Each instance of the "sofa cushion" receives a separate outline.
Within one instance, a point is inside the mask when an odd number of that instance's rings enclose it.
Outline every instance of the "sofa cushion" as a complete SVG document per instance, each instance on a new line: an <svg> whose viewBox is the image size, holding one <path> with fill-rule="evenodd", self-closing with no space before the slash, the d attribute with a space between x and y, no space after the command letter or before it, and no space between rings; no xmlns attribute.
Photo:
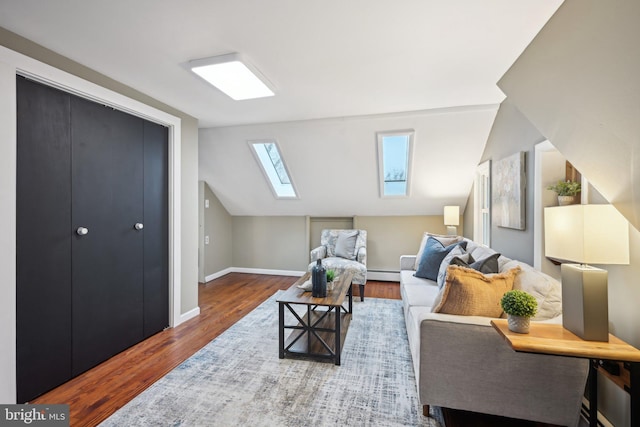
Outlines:
<svg viewBox="0 0 640 427"><path fill-rule="evenodd" d="M423 235L415 261L414 265L413 270L418 270L420 261L422 257L423 251L430 236L441 242L443 246L447 246L468 239L464 239L460 236L442 235L425 232Z"/></svg>
<svg viewBox="0 0 640 427"><path fill-rule="evenodd" d="M425 246L419 265L418 269L415 274L418 277L424 278L432 280L437 280L438 272L441 264L446 255L458 245L465 249L467 242L458 242L445 247L440 241L432 237L429 237Z"/></svg>
<svg viewBox="0 0 640 427"><path fill-rule="evenodd" d="M403 302L406 306L421 306L432 307L439 291L438 287L435 284L435 282L423 282L421 283L412 283L404 284L401 289L402 295L401 295Z"/></svg>
<svg viewBox="0 0 640 427"><path fill-rule="evenodd" d="M500 305L500 300L505 293L513 288L515 278L520 271L519 265L507 272L495 274L485 275L475 270L460 266L450 265L448 269L445 284L436 298L432 311L444 313L471 316L501 317L503 311Z"/></svg>
<svg viewBox="0 0 640 427"><path fill-rule="evenodd" d="M358 230L352 230L348 231L341 231L338 236L335 247L335 256L347 259L354 260L356 259L355 249L357 236L358 236Z"/></svg>
<svg viewBox="0 0 640 427"><path fill-rule="evenodd" d="M443 287L446 276L447 268L453 261L457 259L463 262L465 266L470 262L473 262L473 259L470 254L465 251L460 245L458 245L447 254L441 263L439 269L437 279L437 284L439 289Z"/></svg>
<svg viewBox="0 0 640 427"><path fill-rule="evenodd" d="M535 269L529 265L516 260L511 260L503 266L503 271L516 267L520 267L522 271L516 278L514 284L514 289L522 290L534 296L538 304L538 310L536 316L531 319L536 321L551 319L558 316L562 313L562 298L561 285L559 281L544 273Z"/></svg>

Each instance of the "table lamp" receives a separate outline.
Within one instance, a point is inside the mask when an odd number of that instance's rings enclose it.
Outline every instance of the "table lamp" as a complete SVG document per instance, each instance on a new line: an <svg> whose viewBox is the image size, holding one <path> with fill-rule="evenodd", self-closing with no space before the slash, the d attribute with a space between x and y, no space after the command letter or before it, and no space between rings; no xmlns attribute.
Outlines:
<svg viewBox="0 0 640 427"><path fill-rule="evenodd" d="M447 228L447 235L457 235L457 227L459 224L459 206L444 206L444 223Z"/></svg>
<svg viewBox="0 0 640 427"><path fill-rule="evenodd" d="M562 292L563 326L584 340L595 341L608 341L609 332L608 325L608 299L607 286L608 276L607 271L586 264L629 264L629 240L628 221L611 205L570 205L544 208L545 244L545 255L549 258L562 262L561 269Z"/></svg>

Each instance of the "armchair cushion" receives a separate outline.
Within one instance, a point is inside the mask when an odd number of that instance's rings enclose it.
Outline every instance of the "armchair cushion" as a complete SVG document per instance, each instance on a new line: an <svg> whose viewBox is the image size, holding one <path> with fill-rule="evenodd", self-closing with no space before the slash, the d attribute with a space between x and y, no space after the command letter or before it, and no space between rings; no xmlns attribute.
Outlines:
<svg viewBox="0 0 640 427"><path fill-rule="evenodd" d="M356 245L356 241L358 234L358 230L351 230L347 231L341 231L336 241L335 250L335 256L351 260L355 260L356 258L355 249Z"/></svg>

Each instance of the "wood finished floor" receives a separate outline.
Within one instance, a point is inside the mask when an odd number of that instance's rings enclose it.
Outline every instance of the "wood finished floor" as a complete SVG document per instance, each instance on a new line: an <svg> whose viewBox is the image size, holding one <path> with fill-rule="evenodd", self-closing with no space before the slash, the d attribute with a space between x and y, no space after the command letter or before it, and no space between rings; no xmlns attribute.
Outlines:
<svg viewBox="0 0 640 427"><path fill-rule="evenodd" d="M238 273L232 273L198 286L200 315L175 328L163 331L137 345L130 348L83 374L35 399L30 403L44 403L48 404L65 403L70 405L70 416L71 426L95 426L124 405L251 311L279 289L287 289L296 279L289 276L272 276ZM541 427L546 425L460 411L444 410L444 416L447 427L506 427L510 426ZM365 293L367 297L400 299L398 282L384 282L368 281ZM354 295L358 294L357 285L354 289Z"/></svg>

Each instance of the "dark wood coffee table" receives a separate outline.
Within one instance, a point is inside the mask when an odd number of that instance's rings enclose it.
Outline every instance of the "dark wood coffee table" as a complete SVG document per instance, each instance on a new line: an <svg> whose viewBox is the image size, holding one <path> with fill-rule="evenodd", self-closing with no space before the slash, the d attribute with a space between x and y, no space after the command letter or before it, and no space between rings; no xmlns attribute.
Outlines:
<svg viewBox="0 0 640 427"><path fill-rule="evenodd" d="M341 350L352 315L353 308L352 291L352 284L353 272L343 271L335 282L334 289L327 292L327 298L314 298L311 291L306 292L297 286L309 279L311 273L307 273L294 283L291 287L278 297L277 301L279 305L279 358L292 357L304 358L323 361L333 361L336 365L340 365ZM296 325L285 325L285 307L294 315L297 321ZM305 306L307 314L299 314L295 311L294 306ZM288 328L292 330L285 342L285 332ZM346 298L348 302L348 308L343 307Z"/></svg>

